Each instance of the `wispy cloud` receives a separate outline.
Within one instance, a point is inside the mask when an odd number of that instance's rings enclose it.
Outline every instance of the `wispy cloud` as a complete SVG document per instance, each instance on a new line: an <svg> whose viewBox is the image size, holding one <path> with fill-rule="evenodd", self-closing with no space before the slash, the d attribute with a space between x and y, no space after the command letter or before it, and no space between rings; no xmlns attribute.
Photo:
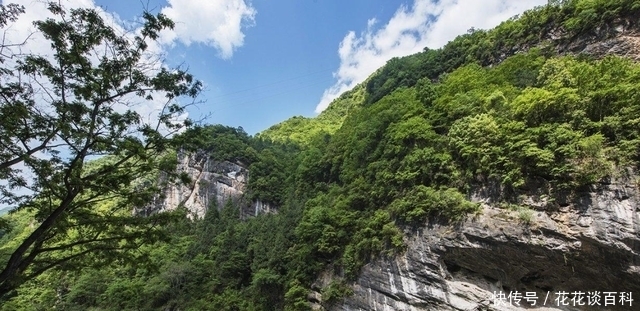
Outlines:
<svg viewBox="0 0 640 311"><path fill-rule="evenodd" d="M434 48L439 48L457 36L464 33L472 27L479 29L487 29L497 26L500 22L534 7L545 4L548 0L480 0L415 0L412 6L401 6L387 23L380 27L375 26L379 23L375 18L368 21L366 30L358 35L353 31L349 32L339 45L338 52L340 59L340 65L334 76L336 80L335 84L325 90L321 99L315 110L318 114L326 109L332 101L341 94L363 81L377 69L385 64L389 59L416 53L427 47Z"/></svg>
<svg viewBox="0 0 640 311"><path fill-rule="evenodd" d="M233 55L233 51L244 44L244 38L243 27L254 25L256 10L243 0L222 0L212 1L190 0L168 0L168 6L160 10L176 23L174 31L164 31L162 38L162 43L170 43L178 41L186 45L193 43L201 43L213 47L218 51L221 58L228 59Z"/></svg>
<svg viewBox="0 0 640 311"><path fill-rule="evenodd" d="M167 6L159 10L175 22L175 28L171 30L166 30L161 33L160 44L151 48L157 52L161 52L169 45L179 42L186 45L194 43L200 43L212 47L218 51L221 58L226 59L232 57L234 51L244 44L244 29L254 24L257 11L244 0L224 0L210 1L188 0L168 0ZM2 0L2 4L14 3L21 4L26 8L26 12L11 27L5 35L7 40L13 40L19 42L34 32L33 21L41 20L52 16L46 6L47 0ZM62 0L61 4L66 8L96 8L110 24L125 33L125 27L129 28L136 23L121 20L116 13L105 11L96 5L94 0ZM37 35L32 36L28 45L22 47L31 52L41 52L45 54L50 50L48 42Z"/></svg>

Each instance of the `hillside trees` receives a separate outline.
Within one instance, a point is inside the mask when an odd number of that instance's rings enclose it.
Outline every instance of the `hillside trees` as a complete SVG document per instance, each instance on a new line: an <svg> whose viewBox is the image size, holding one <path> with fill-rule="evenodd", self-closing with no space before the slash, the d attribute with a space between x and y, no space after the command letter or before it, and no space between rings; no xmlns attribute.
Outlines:
<svg viewBox="0 0 640 311"><path fill-rule="evenodd" d="M640 11L640 3L636 0L555 0L507 20L491 30L471 30L466 34L457 37L438 50L426 48L423 52L389 60L387 64L366 81L366 104L372 104L401 87L412 87L422 78L437 80L443 75L465 65L477 63L483 66L496 65L511 56L536 46L546 46L551 49L545 49L545 54L553 55L554 46L562 46L568 42L586 36L603 35L606 30L618 25L634 26ZM525 74L520 77L522 83L526 83L536 78ZM561 39L553 39L552 33L562 33Z"/></svg>
<svg viewBox="0 0 640 311"><path fill-rule="evenodd" d="M173 23L163 15L143 14L144 23L136 35L122 33L106 22L95 9L67 9L52 1L47 7L54 17L33 23L37 30L50 44L52 52L50 57L35 54L17 55L10 61L5 58L0 73L0 187L2 203L33 213L35 221L16 245L3 245L0 255L0 296L4 296L24 282L54 267L67 270L82 264L88 255L95 265L135 254L124 250L136 249L141 243L162 237L160 223L172 217L167 214L144 218L131 215L132 208L152 202L161 186L152 175L160 170L171 172L173 161L166 161L162 156L168 147L168 136L190 123L181 119L185 106L176 100L182 97L195 98L201 90L201 83L182 69L170 70L161 66L159 60L150 53L149 46L162 29L173 27ZM163 106L155 121L147 122L140 109L152 102ZM15 15L7 14L12 7L5 6L1 13L3 27Z"/></svg>

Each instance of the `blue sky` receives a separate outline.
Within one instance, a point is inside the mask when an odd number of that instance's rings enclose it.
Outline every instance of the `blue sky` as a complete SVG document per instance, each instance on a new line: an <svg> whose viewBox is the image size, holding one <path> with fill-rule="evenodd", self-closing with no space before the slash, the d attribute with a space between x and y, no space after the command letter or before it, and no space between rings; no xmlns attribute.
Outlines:
<svg viewBox="0 0 640 311"><path fill-rule="evenodd" d="M410 0L402 1L380 0L97 0L61 0L67 7L80 6L99 6L116 21L134 21L146 6L154 12L163 12L176 22L176 30L162 34L160 49L166 55L169 65L183 64L207 86L201 97L205 102L188 112L193 119L210 113L207 123L219 123L235 127L241 126L251 135L295 115L312 116L325 109L331 100L363 80L392 57L416 53L426 47L437 48L470 28L489 28L510 17L534 6L545 4L546 0ZM27 9L26 19L39 19L43 13L36 0L15 0L2 2L21 2Z"/></svg>

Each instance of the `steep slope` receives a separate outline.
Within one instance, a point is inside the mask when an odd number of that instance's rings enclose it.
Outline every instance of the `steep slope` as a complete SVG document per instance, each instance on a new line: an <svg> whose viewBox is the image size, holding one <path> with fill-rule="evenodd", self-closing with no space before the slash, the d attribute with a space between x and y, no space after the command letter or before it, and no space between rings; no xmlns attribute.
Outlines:
<svg viewBox="0 0 640 311"><path fill-rule="evenodd" d="M604 182L577 193L568 201L553 202L535 197L522 198L529 213L501 208L487 196L487 192L478 192L472 197L483 204L483 213L453 227L435 223L413 231L408 235L406 252L398 256L377 260L364 267L360 276L352 284L354 294L331 306L329 310L603 310L635 310L635 301L619 300L631 293L631 300L640 291L639 270L640 220L638 206L640 202L640 189L635 185L638 175L632 175ZM331 276L326 276L316 286L320 288L327 286ZM313 300L320 309L322 295L316 294ZM520 293L522 301L510 299L516 291ZM605 304L604 291L615 298ZM529 295L536 299L524 300L524 295ZM496 292L505 294L501 301ZM595 295L602 297L596 304ZM536 309L530 304L535 301Z"/></svg>
<svg viewBox="0 0 640 311"><path fill-rule="evenodd" d="M186 182L170 184L158 199L147 207L143 212L152 213L173 210L179 207L185 207L192 218L203 218L210 207L222 208L228 203L240 208L242 218L275 211L282 202L281 193L284 182L284 166L274 159L274 152L284 159L291 153L285 147L248 136L243 130L219 125L208 125L193 128L175 137L174 144L176 149L177 165L176 169ZM249 179L250 169L253 175Z"/></svg>
<svg viewBox="0 0 640 311"><path fill-rule="evenodd" d="M241 207L241 217L256 216L260 214L275 211L276 207L259 199L252 200L246 196L248 176L248 164L236 163L225 160L215 160L208 154L204 152L195 152L191 153L181 152L178 156L178 172L189 176L190 182L186 184L174 184L165 189L164 198L156 202L144 212L150 213L161 212L175 209L183 205L189 212L189 216L193 218L203 218L210 206L222 207L229 202Z"/></svg>
<svg viewBox="0 0 640 311"><path fill-rule="evenodd" d="M312 301L330 309L458 310L477 309L513 310L518 308L496 306L490 298L493 291L536 292L538 296L548 292L601 291L630 292L639 289L636 272L638 257L637 175L626 168L637 169L639 145L637 90L639 64L610 55L600 60L570 57L553 57L533 50L512 57L489 69L474 64L461 67L443 77L438 84L420 83L415 89L397 90L349 117L328 145L325 159L334 174L325 179L341 186L330 193L335 199L312 212L331 215L345 209L358 215L364 225L356 222L344 229L352 236L344 249L336 276L327 278L353 285L354 295L331 307L337 300L323 298L332 282L320 282ZM399 256L365 265L370 258L377 257L379 241L392 241L393 237L370 222L386 215L404 230L407 249ZM455 201L456 192L444 192L454 188L476 203L484 203L478 213L467 220L447 225L441 220L460 217L460 212L468 212L463 201ZM363 272L351 283L352 272L364 264ZM307 240L328 238L321 234ZM599 277L602 269L611 277ZM561 305L562 310L575 309Z"/></svg>
<svg viewBox="0 0 640 311"><path fill-rule="evenodd" d="M370 78L366 85L367 103L373 103L398 88L414 86L421 78L436 80L443 74L452 71L461 66L475 62L483 66L491 66L499 63L508 57L535 47L543 48L546 53L555 55L584 53L597 57L612 54L636 57L635 47L638 41L638 29L637 20L640 13L640 4L633 0L556 0L515 17L488 31L471 29L467 34L458 37L438 50L425 49L425 52L390 60L377 75Z"/></svg>
<svg viewBox="0 0 640 311"><path fill-rule="evenodd" d="M473 64L462 66L445 75L438 74L435 86L418 73L406 75L416 80L399 86L413 86L417 98L426 106L427 112L394 112L409 105L409 95L401 99L395 74L402 73L403 60L392 60L371 82L384 77L385 72L394 77L379 84L392 85L390 92L373 85L370 96L379 90L381 98L365 105L364 109L350 116L325 150L331 176L323 180L341 184L348 196L356 196L350 211L387 206L408 235L406 254L366 265L354 283L349 281L351 250L346 248L336 275L321 278L311 299L318 307L339 310L369 309L374 310L515 310L514 306L499 307L491 299L493 291L530 291L539 295L567 291L571 300L577 291L597 290L628 293L638 290L637 271L638 253L637 174L624 172L638 166L637 107L632 98L636 98L637 64L613 56L637 60L638 29L627 13L607 3L586 2L610 8L618 17L604 20L600 28L549 34L550 41L524 44L517 48L518 55L501 61L488 70ZM480 215L454 226L423 223L424 215L444 215L438 203L424 204L438 198L422 195L424 190L406 190L411 185L462 188L474 202L484 202ZM350 297L341 302L331 287L342 279L342 294ZM566 310L587 310L585 306L551 304L546 306ZM360 245L372 242L357 232L351 241ZM492 191L474 197L474 189L488 186ZM607 306L617 310L630 310L628 303ZM529 206L541 196L550 204ZM356 249L369 259L371 248ZM508 214L514 214L522 221L518 225ZM368 201L358 198L359 193L368 193ZM580 57L556 57L560 54L576 54ZM451 150L449 154L437 154L434 150ZM620 176L612 183L607 181L608 176ZM614 111L634 112L625 117ZM504 206L512 206L517 212L505 211ZM384 240L384 234L373 234L376 238ZM601 278L601 269L610 277ZM541 47L524 53L531 46Z"/></svg>
<svg viewBox="0 0 640 311"><path fill-rule="evenodd" d="M338 98L333 101L327 109L314 118L307 118L300 116L293 117L271 127L257 135L260 138L282 143L292 142L306 147L314 138L334 134L342 124L349 113L355 111L361 107L365 100L364 95L365 81L349 91L344 93Z"/></svg>
<svg viewBox="0 0 640 311"><path fill-rule="evenodd" d="M414 87L419 80L424 78L436 81L443 75L467 64L477 63L484 67L498 64L508 57L535 47L540 48L548 55L584 55L599 58L609 55L616 55L633 59L640 59L640 32L636 21L640 15L640 4L633 0L593 1L563 0L565 1L550 1L548 5L533 9L511 19L488 31L471 29L468 34L459 36L441 48L434 50L426 48L420 53L390 60L366 80L331 103L328 109L315 118L294 117L271 127L258 135L262 137L284 142L288 140L306 145L312 136L322 133L333 134L341 124L353 105L372 104L400 87Z"/></svg>

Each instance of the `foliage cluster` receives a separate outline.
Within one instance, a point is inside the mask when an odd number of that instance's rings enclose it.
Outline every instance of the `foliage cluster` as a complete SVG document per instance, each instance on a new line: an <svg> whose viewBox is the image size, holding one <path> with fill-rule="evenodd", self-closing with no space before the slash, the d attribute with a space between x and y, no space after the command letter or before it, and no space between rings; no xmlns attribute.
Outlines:
<svg viewBox="0 0 640 311"><path fill-rule="evenodd" d="M347 115L358 110L364 102L365 95L365 81L352 89L344 93L330 104L329 107L315 118L307 118L300 116L293 117L273 126L259 134L259 137L273 141L283 143L294 143L303 146L307 146L316 137L330 136L335 133L342 124Z"/></svg>
<svg viewBox="0 0 640 311"><path fill-rule="evenodd" d="M561 45L578 37L596 35L597 30L611 28L617 23L635 23L640 13L640 3L636 0L552 0L547 4L525 12L508 20L491 30L470 29L467 34L459 36L441 48L436 50L426 48L423 52L400 58L393 58L375 75L366 82L366 103L373 103L400 87L412 87L422 78L428 78L435 82L442 74L450 72L466 64L477 63L483 66L498 64L507 57L534 47L550 43L554 45ZM530 81L536 76L521 76L522 82ZM559 39L551 42L552 34L559 35Z"/></svg>

